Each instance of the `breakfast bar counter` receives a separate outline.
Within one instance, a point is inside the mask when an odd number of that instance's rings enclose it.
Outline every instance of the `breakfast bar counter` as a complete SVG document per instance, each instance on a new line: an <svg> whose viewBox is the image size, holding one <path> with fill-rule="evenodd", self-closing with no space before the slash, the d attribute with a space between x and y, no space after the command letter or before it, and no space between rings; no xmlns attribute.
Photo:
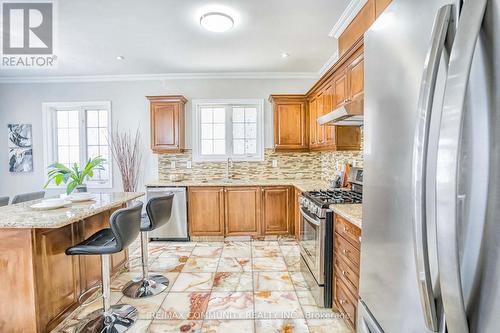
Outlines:
<svg viewBox="0 0 500 333"><path fill-rule="evenodd" d="M100 257L90 256L66 256L65 250L87 238L98 230L109 227L109 218L113 211L125 206L129 201L142 197L144 193L135 192L131 193L94 193L94 200L77 203L70 203L64 207L53 210L41 211L30 208L36 201L0 207L0 282L2 286L0 290L0 332L49 332L78 306L78 297L83 293L99 283L101 279ZM111 272L115 273L123 269L128 259L127 250L111 256Z"/></svg>

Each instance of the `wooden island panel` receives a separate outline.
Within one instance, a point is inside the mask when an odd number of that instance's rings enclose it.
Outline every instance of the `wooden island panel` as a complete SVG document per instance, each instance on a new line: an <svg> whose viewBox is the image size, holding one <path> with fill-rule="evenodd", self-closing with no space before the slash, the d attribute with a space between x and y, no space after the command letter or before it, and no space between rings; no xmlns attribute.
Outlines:
<svg viewBox="0 0 500 333"><path fill-rule="evenodd" d="M109 219L111 212L119 208L114 208L87 218L81 221L57 228L35 229L36 228L0 229L0 282L6 287L0 289L0 332L49 332L70 314L78 305L78 297L85 291L101 282L101 273L100 256L69 256L64 253L67 248L80 242L98 230L109 227ZM112 275L121 270L129 257L126 251L112 255Z"/></svg>

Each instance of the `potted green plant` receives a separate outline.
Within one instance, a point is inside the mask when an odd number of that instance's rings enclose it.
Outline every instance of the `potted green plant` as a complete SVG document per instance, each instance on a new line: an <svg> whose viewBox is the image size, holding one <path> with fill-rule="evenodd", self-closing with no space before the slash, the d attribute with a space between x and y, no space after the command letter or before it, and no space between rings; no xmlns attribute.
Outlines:
<svg viewBox="0 0 500 333"><path fill-rule="evenodd" d="M58 162L56 162L48 166L49 171L47 172L48 180L44 187L46 188L53 180L58 187L62 183L66 184L66 193L69 194L75 190L77 192L86 192L87 188L84 182L86 179L93 176L95 170L103 170L103 163L106 161L102 157L98 156L88 160L84 168L82 170L76 163L70 168Z"/></svg>

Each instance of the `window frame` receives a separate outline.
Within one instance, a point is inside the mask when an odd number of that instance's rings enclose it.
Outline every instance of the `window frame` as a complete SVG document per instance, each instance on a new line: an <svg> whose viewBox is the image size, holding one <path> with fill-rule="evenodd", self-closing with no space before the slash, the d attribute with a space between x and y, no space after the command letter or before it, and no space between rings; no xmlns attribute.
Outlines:
<svg viewBox="0 0 500 333"><path fill-rule="evenodd" d="M57 152L57 122L56 111L78 110L79 114L79 140L80 146L79 157L80 161L86 161L88 157L87 126L86 115L87 110L108 110L108 134L111 130L112 122L112 110L110 101L93 101L89 102L58 102L42 103L42 113L43 121L42 126L43 130L44 160L44 169L56 160ZM113 164L111 152L111 148L108 143L109 157L108 163L109 169L109 180L105 182L88 180L86 182L87 187L91 189L113 189ZM52 189L57 189L61 187L52 182L48 184L47 188ZM48 179L46 169L43 176L46 183Z"/></svg>
<svg viewBox="0 0 500 333"><path fill-rule="evenodd" d="M230 158L234 161L264 161L264 99L194 99L192 102L192 156L194 162L219 162L224 161ZM203 107L222 107L226 108L225 121L226 126L225 130L226 150L226 155L211 155L209 156L201 154L201 120L200 109ZM233 155L233 131L232 112L227 112L234 107L251 107L257 108L257 129L256 142L257 154L253 155Z"/></svg>

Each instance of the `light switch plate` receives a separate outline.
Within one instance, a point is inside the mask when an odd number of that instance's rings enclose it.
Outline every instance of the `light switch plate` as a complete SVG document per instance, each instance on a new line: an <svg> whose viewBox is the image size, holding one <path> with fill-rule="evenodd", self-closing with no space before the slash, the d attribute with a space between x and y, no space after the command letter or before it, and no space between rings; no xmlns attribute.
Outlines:
<svg viewBox="0 0 500 333"><path fill-rule="evenodd" d="M191 169L192 167L192 162L191 161L187 161L186 166L187 169Z"/></svg>
<svg viewBox="0 0 500 333"><path fill-rule="evenodd" d="M273 168L277 168L278 167L278 163L277 160L272 160L272 166Z"/></svg>
<svg viewBox="0 0 500 333"><path fill-rule="evenodd" d="M177 168L176 167L176 163L177 162L173 161L170 163L170 168L173 169Z"/></svg>

